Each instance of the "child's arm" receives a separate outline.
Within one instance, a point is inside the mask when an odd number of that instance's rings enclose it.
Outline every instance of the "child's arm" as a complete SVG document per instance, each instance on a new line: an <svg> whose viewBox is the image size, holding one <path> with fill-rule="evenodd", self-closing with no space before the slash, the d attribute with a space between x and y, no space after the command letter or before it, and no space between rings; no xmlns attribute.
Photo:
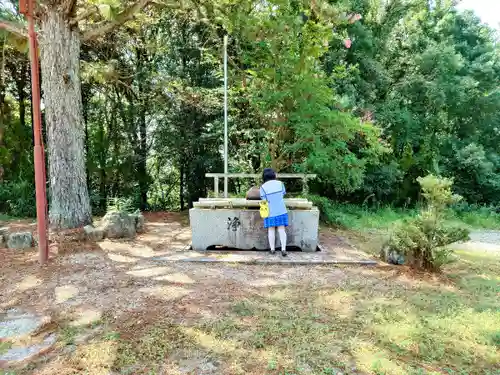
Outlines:
<svg viewBox="0 0 500 375"><path fill-rule="evenodd" d="M265 192L261 186L260 188L260 196L261 200L265 200L266 199L266 195Z"/></svg>

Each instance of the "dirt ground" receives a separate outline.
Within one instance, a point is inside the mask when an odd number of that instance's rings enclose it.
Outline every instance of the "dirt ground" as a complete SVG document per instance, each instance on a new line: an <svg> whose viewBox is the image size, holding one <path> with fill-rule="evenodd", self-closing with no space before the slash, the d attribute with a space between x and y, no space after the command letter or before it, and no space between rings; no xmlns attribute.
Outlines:
<svg viewBox="0 0 500 375"><path fill-rule="evenodd" d="M101 375L135 374L160 375L357 375L380 374L392 375L443 374L498 375L500 336L498 306L498 259L481 254L462 254L463 259L440 275L419 274L397 266L267 265L175 261L177 253L185 257L190 239L186 216L170 213L147 215L146 232L131 241L103 241L99 243L52 243L50 262L45 266L39 267L36 250L26 251L0 249L0 315L17 308L48 318L39 336L45 338L57 334L57 342L47 352L33 360L0 371L0 375L61 375L78 374ZM357 256L361 254L333 229L322 229L320 241L333 257ZM14 222L16 230L31 230L35 227L28 222ZM4 343L0 338L0 354L16 343ZM362 241L368 245L376 240L370 236Z"/></svg>
<svg viewBox="0 0 500 375"><path fill-rule="evenodd" d="M159 319L186 324L214 317L226 310L237 300L261 293L262 288L301 284L328 285L341 283L347 276L342 270L318 266L237 266L233 264L203 264L184 262L161 262L158 258L184 252L191 239L186 216L173 213L160 213L146 216L146 232L140 235L133 241L105 241L94 244L84 243L52 244L49 264L39 267L36 251L0 250L0 312L19 307L49 317L63 331L71 327L86 339L96 333L92 327L100 327L103 321L116 326L125 327L132 332L140 326ZM324 230L321 241L325 247L336 249L343 254L356 250L329 231ZM16 230L34 230L34 225L27 221L4 223ZM58 357L60 348L52 351L52 356ZM49 373L58 373L63 370L51 369Z"/></svg>

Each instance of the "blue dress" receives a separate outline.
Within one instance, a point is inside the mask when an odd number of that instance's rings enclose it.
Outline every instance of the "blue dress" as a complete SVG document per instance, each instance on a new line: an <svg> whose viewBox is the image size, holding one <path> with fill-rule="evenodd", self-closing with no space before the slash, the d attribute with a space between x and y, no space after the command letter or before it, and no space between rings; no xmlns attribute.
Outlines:
<svg viewBox="0 0 500 375"><path fill-rule="evenodd" d="M282 182L275 180L271 180L262 185L260 189L261 200L267 200L269 208L269 217L264 218L264 227L266 228L284 226L288 226L288 215L284 200L284 196L286 192L284 185Z"/></svg>

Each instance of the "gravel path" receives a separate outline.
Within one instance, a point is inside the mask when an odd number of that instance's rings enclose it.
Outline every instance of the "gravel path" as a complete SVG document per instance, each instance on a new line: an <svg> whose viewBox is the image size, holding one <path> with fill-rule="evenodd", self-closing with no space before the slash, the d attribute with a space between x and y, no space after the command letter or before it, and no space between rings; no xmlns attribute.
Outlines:
<svg viewBox="0 0 500 375"><path fill-rule="evenodd" d="M496 253L500 256L500 231L488 230L479 230L477 231L472 231L470 234L470 241L457 245L456 248L471 251L486 252L490 252Z"/></svg>

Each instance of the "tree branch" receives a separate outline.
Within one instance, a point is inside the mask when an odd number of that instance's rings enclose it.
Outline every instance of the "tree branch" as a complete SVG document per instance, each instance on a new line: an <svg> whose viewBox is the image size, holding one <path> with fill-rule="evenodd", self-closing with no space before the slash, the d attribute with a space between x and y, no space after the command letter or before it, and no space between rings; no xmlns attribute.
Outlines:
<svg viewBox="0 0 500 375"><path fill-rule="evenodd" d="M11 33L16 35L18 37L23 38L27 38L27 31L22 25L15 23L3 20L0 20L0 29L4 29Z"/></svg>
<svg viewBox="0 0 500 375"><path fill-rule="evenodd" d="M134 15L148 5L152 0L139 0L129 8L117 15L116 19L97 24L93 28L86 31L83 34L82 40L86 41L94 39L111 31L115 28L132 19Z"/></svg>
<svg viewBox="0 0 500 375"><path fill-rule="evenodd" d="M63 4L64 12L70 17L74 15L76 10L76 6L77 0L68 0L64 3Z"/></svg>
<svg viewBox="0 0 500 375"><path fill-rule="evenodd" d="M69 21L69 23L72 27L73 26L79 23L80 21L85 19L91 16L91 15L98 14L99 12L99 8L96 6L92 6L91 8L79 14L78 14Z"/></svg>

